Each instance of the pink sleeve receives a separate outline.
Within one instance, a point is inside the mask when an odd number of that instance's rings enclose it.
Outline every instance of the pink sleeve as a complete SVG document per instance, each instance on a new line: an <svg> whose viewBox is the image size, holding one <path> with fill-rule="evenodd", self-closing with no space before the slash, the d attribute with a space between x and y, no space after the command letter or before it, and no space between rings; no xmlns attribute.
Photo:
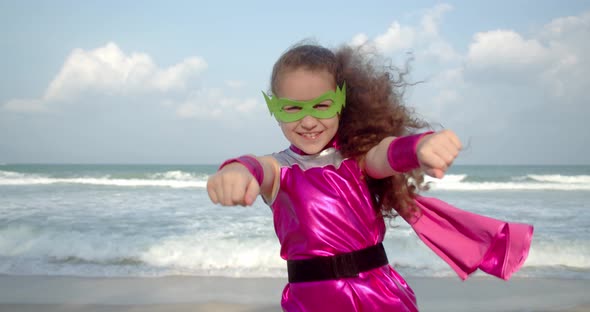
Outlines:
<svg viewBox="0 0 590 312"><path fill-rule="evenodd" d="M487 273L506 280L523 265L528 255L533 233L533 226L527 224L506 222L464 211L437 199L418 196L416 200L417 205L421 211L417 216L408 221L423 242L454 269L461 279L465 279L478 268Z"/></svg>

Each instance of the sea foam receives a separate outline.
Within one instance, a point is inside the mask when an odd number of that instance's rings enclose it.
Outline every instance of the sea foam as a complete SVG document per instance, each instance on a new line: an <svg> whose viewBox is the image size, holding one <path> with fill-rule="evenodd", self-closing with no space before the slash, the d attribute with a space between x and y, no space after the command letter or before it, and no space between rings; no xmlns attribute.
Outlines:
<svg viewBox="0 0 590 312"><path fill-rule="evenodd" d="M0 185L38 185L61 184L95 185L106 186L131 187L160 187L183 188L205 188L207 176L203 175L196 177L191 174L180 171L170 171L162 173L151 174L146 178L114 178L109 175L105 175L98 177L89 176L83 177L71 177L59 178L46 175L36 174L25 174L16 172L4 171L0 171Z"/></svg>
<svg viewBox="0 0 590 312"><path fill-rule="evenodd" d="M449 175L441 179L437 179L428 177L426 180L430 184L430 188L436 190L469 191L485 191L508 190L548 190L571 191L590 191L590 176L584 175L574 176L552 175L529 175L526 177L510 177L510 181L479 181L477 182L469 181L469 176L465 175Z"/></svg>
<svg viewBox="0 0 590 312"><path fill-rule="evenodd" d="M285 261L279 257L280 246L273 235L248 238L248 233L239 233L226 237L205 232L198 232L160 237L139 234L129 236L113 233L82 232L65 229L51 229L26 225L13 225L0 229L0 261L4 263L0 268L0 274L16 274L29 273L49 275L56 274L107 276L129 275L133 276L158 275L178 275L246 277L276 277L285 276ZM452 270L414 235L408 235L410 228L396 228L391 230L384 242L391 264L415 275L436 276L450 276L454 274ZM548 267L570 267L582 272L590 272L590 249L584 241L546 241L533 244L525 267L533 268Z"/></svg>

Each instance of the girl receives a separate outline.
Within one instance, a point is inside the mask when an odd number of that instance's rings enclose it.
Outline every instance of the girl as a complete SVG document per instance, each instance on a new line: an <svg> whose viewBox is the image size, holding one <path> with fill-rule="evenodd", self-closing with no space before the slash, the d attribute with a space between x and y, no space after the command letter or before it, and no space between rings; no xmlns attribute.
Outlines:
<svg viewBox="0 0 590 312"><path fill-rule="evenodd" d="M217 173L209 178L207 189L212 202L224 205L251 205L259 193L272 210L276 233L281 244L281 257L287 260L289 282L284 289L281 304L284 311L418 311L414 293L401 276L389 265L382 243L385 233L384 217L403 216L425 243L452 267L463 280L478 268L505 279L522 266L527 255L532 235L532 226L499 221L459 210L441 201L416 195L423 182L423 172L441 179L460 151L461 144L455 134L449 130L407 135L426 125L413 117L401 103L398 88L404 87L402 79L396 80L390 68L380 69L360 50L344 47L334 52L318 45L298 45L285 52L274 65L271 80L271 95L264 94L269 110L278 121L281 129L291 146L284 151L263 157L244 156L224 162Z"/></svg>

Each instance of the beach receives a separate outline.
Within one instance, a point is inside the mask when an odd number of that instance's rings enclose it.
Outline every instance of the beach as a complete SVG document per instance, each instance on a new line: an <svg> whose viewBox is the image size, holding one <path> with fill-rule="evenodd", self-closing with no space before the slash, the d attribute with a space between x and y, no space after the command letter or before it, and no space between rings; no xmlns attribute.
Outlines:
<svg viewBox="0 0 590 312"><path fill-rule="evenodd" d="M205 188L207 179L218 167L211 165L5 165L0 167L0 312L117 311L280 311L280 302L287 275L285 262L280 256L280 245L274 230L272 213L260 199L251 207L219 207L210 202ZM461 281L452 269L421 242L409 225L399 218L390 222L383 242L389 261L414 289L421 311L545 311L590 311L590 207L587 200L590 194L590 166L455 166L443 180L433 181L432 189L424 195L439 198L465 210L499 219L533 224L535 231L529 256L524 266L507 282L477 272L466 282Z"/></svg>
<svg viewBox="0 0 590 312"><path fill-rule="evenodd" d="M88 312L133 311L220 311L224 312L269 311L281 311L280 304L281 292L287 280L280 278L236 278L214 277L189 277L185 276L146 278L97 278L46 276L7 276L0 276L0 311L31 312L84 311ZM421 311L577 311L590 311L590 284L587 280L565 279L516 278L507 282L499 279L483 277L474 277L464 282L456 278L409 277L408 281L416 293Z"/></svg>

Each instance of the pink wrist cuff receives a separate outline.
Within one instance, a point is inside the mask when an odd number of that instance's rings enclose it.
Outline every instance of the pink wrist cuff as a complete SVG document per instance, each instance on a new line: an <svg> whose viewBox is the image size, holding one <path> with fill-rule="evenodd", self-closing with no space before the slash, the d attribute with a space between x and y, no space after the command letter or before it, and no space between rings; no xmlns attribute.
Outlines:
<svg viewBox="0 0 590 312"><path fill-rule="evenodd" d="M224 162L220 166L218 170L221 170L225 166L231 163L237 162L245 166L249 171L253 175L260 186L261 186L264 178L264 171L262 166L260 162L256 158L252 156L245 155L237 158L229 159Z"/></svg>
<svg viewBox="0 0 590 312"><path fill-rule="evenodd" d="M417 155L416 147L420 139L426 135L434 133L432 130L424 133L395 138L388 147L387 156L388 162L393 170L400 173L404 173L420 167L420 164Z"/></svg>

